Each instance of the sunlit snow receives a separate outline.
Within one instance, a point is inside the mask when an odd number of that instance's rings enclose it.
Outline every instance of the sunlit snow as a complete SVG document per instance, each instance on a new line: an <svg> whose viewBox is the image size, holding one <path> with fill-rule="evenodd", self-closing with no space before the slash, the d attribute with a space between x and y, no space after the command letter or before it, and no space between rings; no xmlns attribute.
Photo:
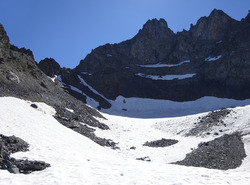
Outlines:
<svg viewBox="0 0 250 185"><path fill-rule="evenodd" d="M250 184L249 162L250 146L249 148L250 137L246 134L243 138L247 155L243 162L242 166L238 169L225 171L174 165L168 163L184 158L185 154L191 151L190 147L196 147L199 142L213 139L212 135L207 138L191 137L184 137L181 135L176 135L178 131L187 129L193 126L192 121L196 120L201 115L196 115L178 118L148 119L129 118L104 114L107 120L100 120L109 125L110 130L101 130L97 129L96 134L104 137L113 139L118 142L119 150L113 150L109 148L102 147L85 137L63 126L51 116L55 114L55 110L43 103L36 103L39 109L35 109L30 106L31 102L9 97L0 97L0 124L1 134L8 135L15 135L27 141L30 145L30 151L26 152L18 152L12 156L23 159L39 159L48 162L51 166L43 171L35 172L29 175L17 174L11 174L5 170L0 170L0 185L40 185L44 184L55 185L74 185L78 184L91 185L97 184L104 185L134 184L139 185L175 185L180 184L184 185L197 184L207 184L218 185L216 184L246 185ZM234 109L233 119L236 115L239 119L237 123L229 117L227 121L231 126L227 132L240 131L249 132L250 108L249 106ZM144 142L161 138L174 138L179 140L179 143L170 147L162 148L153 148L141 146ZM150 157L151 162L147 162L135 160L136 157ZM131 150L131 145L136 148Z"/></svg>
<svg viewBox="0 0 250 185"><path fill-rule="evenodd" d="M88 84L79 76L79 78L83 84L87 86L94 93L102 97L108 101L112 105L110 109L101 109L101 112L110 114L115 115L119 115L128 117L149 118L175 117L179 116L183 116L200 113L223 108L229 108L239 106L250 105L250 99L242 100L237 100L233 99L212 97L206 96L196 100L192 101L179 102L167 100L154 99L144 98L139 98L135 97L127 98L119 96L114 100L110 100L106 98L98 92L92 87ZM71 90L73 90L87 97L86 101L88 105L96 109L99 105L97 101L89 97L80 90L75 87L71 86Z"/></svg>
<svg viewBox="0 0 250 185"><path fill-rule="evenodd" d="M172 117L183 116L200 113L223 108L229 108L233 107L246 105L250 105L250 99L242 100L238 100L223 98L210 97L206 96L201 98L194 101L179 102L167 100L152 99L144 98L137 98L135 97L131 98L127 98L119 96L114 100L110 100L112 107L109 109L102 109L101 111L109 114L126 116L127 117L152 118L163 117Z"/></svg>
<svg viewBox="0 0 250 185"><path fill-rule="evenodd" d="M50 80L51 78L52 83L53 81L54 83L57 78L57 76L56 74L53 78L49 76L47 76Z"/></svg>

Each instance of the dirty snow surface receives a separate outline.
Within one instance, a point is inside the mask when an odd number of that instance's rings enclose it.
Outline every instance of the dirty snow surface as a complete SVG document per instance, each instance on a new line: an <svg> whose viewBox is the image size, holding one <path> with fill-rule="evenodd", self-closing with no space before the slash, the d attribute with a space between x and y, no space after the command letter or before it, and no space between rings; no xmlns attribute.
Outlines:
<svg viewBox="0 0 250 185"><path fill-rule="evenodd" d="M11 174L5 170L0 170L0 184L3 185L35 185L47 184L52 185L81 185L95 185L99 184L104 185L117 185L121 184L128 185L136 184L143 185L157 185L212 184L216 185L221 184L225 184L246 185L250 184L250 138L249 134L250 130L250 106L234 108L231 112L223 121L227 124L227 128L218 128L221 126L214 126L210 131L222 129L224 134L228 134L238 131L244 133L243 140L247 157L243 161L242 165L238 168L225 171L194 167L188 167L171 164L173 162L184 159L186 154L190 152L192 148L196 148L199 143L203 141L208 141L220 136L216 135L184 136L188 131L194 127L194 122L206 113L173 118L164 118L152 119L132 118L103 114L108 120L99 120L109 125L110 130L96 130L96 135L111 139L117 142L120 149L114 150L100 146L87 138L63 126L53 118L56 110L42 103L36 103L39 107L36 109L31 107L31 102L10 97L0 97L0 133L8 136L13 135L21 138L30 144L30 151L26 152L19 152L11 155L20 159L39 159L51 164L51 166L43 171L35 172L29 175L17 174ZM178 140L178 143L167 147L153 147L143 146L143 143L161 139L161 138ZM145 160L137 160L135 159L147 159Z"/></svg>

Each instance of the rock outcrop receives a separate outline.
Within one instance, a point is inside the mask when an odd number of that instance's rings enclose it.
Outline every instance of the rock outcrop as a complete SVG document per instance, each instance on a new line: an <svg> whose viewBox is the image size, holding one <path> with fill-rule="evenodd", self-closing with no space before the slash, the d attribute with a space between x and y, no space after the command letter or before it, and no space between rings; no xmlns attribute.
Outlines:
<svg viewBox="0 0 250 185"><path fill-rule="evenodd" d="M0 134L0 169L4 170L8 170L10 173L14 173L16 174L21 173L28 174L32 172L37 171L43 170L50 166L51 165L43 161L20 160L10 157L10 154L22 151L23 152L24 152L28 151L28 147L29 147L28 143L23 140L22 139L15 136L10 136L10 137Z"/></svg>
<svg viewBox="0 0 250 185"><path fill-rule="evenodd" d="M61 70L61 68L59 64L52 58L46 58L42 60L41 60L38 65L39 68L48 76L53 78L54 77L59 74L60 74Z"/></svg>
<svg viewBox="0 0 250 185"><path fill-rule="evenodd" d="M101 118L105 119L102 115L95 110L87 106L83 102L78 100L73 97L63 88L63 84L56 79L49 78L47 74L52 76L57 74L58 70L63 73L63 79L67 79L66 74L68 69L61 69L53 59L46 59L40 63L40 68L45 62L47 65L52 64L48 68L44 67L44 72L40 70L36 62L34 61L32 52L30 50L23 48L18 48L9 44L9 40L4 28L0 25L0 96L11 96L36 102L43 102L55 108L56 112L55 118L65 126L83 135L88 137L97 143L103 146L108 146L114 148L115 144L113 141L97 137L94 132L94 128L109 129L109 127L96 119L97 118ZM71 72L69 76L72 76ZM68 81L69 84L72 81Z"/></svg>

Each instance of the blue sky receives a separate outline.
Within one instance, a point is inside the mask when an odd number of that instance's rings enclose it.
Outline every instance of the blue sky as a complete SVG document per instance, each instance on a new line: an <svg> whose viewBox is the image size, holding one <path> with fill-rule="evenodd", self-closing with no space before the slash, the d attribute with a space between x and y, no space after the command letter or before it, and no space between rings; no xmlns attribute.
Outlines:
<svg viewBox="0 0 250 185"><path fill-rule="evenodd" d="M189 30L190 24L195 24L200 17L209 15L214 8L220 9L236 20L240 20L245 17L250 9L250 4L249 0L87 0L1 0L0 13L0 22L5 28L9 36L11 43L19 47L24 47L32 50L37 62L46 57L52 57L63 67L75 68L82 59L95 48L106 43L118 43L131 38L138 33L147 20L155 18L163 18L167 21L168 25L174 32L181 31L184 29Z"/></svg>

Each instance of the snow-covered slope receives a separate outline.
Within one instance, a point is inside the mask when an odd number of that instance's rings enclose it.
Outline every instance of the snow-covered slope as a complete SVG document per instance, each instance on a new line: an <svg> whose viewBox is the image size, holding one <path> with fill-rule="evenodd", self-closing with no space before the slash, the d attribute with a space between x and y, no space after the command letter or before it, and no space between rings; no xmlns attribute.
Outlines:
<svg viewBox="0 0 250 185"><path fill-rule="evenodd" d="M100 111L109 114L125 116L129 117L146 118L157 118L172 117L183 116L216 110L223 108L229 108L239 106L250 105L250 99L242 100L238 100L222 98L210 97L203 97L199 99L194 101L178 102L167 100L162 100L142 98L126 98L119 96L114 100L110 100L112 107L109 109L103 109ZM95 108L96 103L90 101L86 101L89 105Z"/></svg>
<svg viewBox="0 0 250 185"><path fill-rule="evenodd" d="M0 97L0 133L6 135L15 135L27 141L30 145L30 151L25 153L21 152L14 154L15 157L25 159L38 159L43 160L51 164L51 167L43 171L33 173L29 175L15 174L10 174L8 171L0 170L0 185L25 184L51 184L63 184L67 185L74 184L105 184L109 185L113 184L117 185L122 184L140 184L144 185L151 184L157 185L178 184L237 184L246 185L250 183L250 168L249 159L250 149L250 139L249 135L243 136L247 156L239 169L224 171L174 165L168 163L185 158L186 153L190 152L190 147L196 147L199 142L212 139L216 136L200 137L185 137L181 134L177 135L181 130L184 133L191 128L190 123L198 119L199 115L188 116L179 118L149 119L143 119L106 115L107 120L101 120L109 125L111 129L105 131L97 130L96 135L111 138L118 142L119 150L112 150L108 148L102 147L83 136L63 126L53 118L54 109L42 103L36 103L39 109L35 109L30 106L31 102L9 97ZM231 125L225 133L233 132L235 130L249 132L250 110L249 106L234 109L234 116L238 117L237 121L228 118L228 125L231 120ZM141 145L147 141L164 138L179 140L179 143L170 147L162 148L152 148ZM134 158L150 156L151 162L139 161ZM130 149L133 145L136 149Z"/></svg>

